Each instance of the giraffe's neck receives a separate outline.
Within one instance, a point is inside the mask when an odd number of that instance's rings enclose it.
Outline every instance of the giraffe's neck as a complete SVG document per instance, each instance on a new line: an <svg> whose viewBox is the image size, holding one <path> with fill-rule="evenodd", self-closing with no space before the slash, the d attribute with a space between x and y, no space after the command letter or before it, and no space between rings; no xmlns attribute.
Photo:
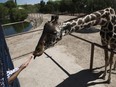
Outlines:
<svg viewBox="0 0 116 87"><path fill-rule="evenodd" d="M62 29L68 31L69 32L74 31L85 28L88 28L92 26L99 25L104 26L107 22L111 21L112 17L111 19L112 15L115 15L115 13L114 9L113 9L110 7L108 8L94 12L90 14L83 17L72 20L64 23L63 22Z"/></svg>

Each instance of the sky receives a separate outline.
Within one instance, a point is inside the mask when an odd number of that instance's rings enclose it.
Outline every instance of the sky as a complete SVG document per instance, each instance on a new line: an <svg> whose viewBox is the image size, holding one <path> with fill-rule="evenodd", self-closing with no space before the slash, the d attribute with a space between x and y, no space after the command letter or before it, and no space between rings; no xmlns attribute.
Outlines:
<svg viewBox="0 0 116 87"><path fill-rule="evenodd" d="M40 2L42 0L17 0L17 4L21 5L22 4L35 4ZM6 2L8 0L0 0L0 3ZM46 2L49 0L44 0Z"/></svg>

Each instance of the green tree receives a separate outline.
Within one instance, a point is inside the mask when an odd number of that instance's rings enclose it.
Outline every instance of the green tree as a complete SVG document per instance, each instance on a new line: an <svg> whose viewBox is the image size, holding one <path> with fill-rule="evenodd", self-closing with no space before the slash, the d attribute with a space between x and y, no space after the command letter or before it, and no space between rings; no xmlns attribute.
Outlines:
<svg viewBox="0 0 116 87"><path fill-rule="evenodd" d="M3 5L9 9L9 14L8 15L11 21L14 21L12 20L13 18L12 13L12 9L17 7L14 1L13 0L9 0Z"/></svg>
<svg viewBox="0 0 116 87"><path fill-rule="evenodd" d="M11 0L10 0L6 2L5 5L6 7L10 9L15 8L16 8L16 6L15 2L14 2Z"/></svg>
<svg viewBox="0 0 116 87"><path fill-rule="evenodd" d="M37 3L36 5L32 5L28 4L30 5L26 4L25 5L21 5L18 7L22 7L29 13L34 13L38 11Z"/></svg>
<svg viewBox="0 0 116 87"><path fill-rule="evenodd" d="M76 9L76 4L72 2L74 1L70 0L62 0L60 3L60 11L63 12L67 12L73 14L75 13Z"/></svg>
<svg viewBox="0 0 116 87"><path fill-rule="evenodd" d="M40 2L40 7L39 11L42 13L46 12L45 11L45 2L42 0Z"/></svg>
<svg viewBox="0 0 116 87"><path fill-rule="evenodd" d="M5 21L8 17L8 8L7 8L2 4L0 4L0 21L4 22L4 19Z"/></svg>
<svg viewBox="0 0 116 87"><path fill-rule="evenodd" d="M11 12L11 19L13 22L16 21L14 22L18 21L22 21L27 18L28 15L25 9L23 9L13 8Z"/></svg>
<svg viewBox="0 0 116 87"><path fill-rule="evenodd" d="M87 4L86 2L87 7L86 8L88 12L92 12L95 11L109 7L113 7L114 8L115 7L115 3L114 2L116 1L112 0L87 0Z"/></svg>
<svg viewBox="0 0 116 87"><path fill-rule="evenodd" d="M46 7L46 12L51 13L53 13L55 9L54 10L55 6L54 8L54 2L50 1L48 1L45 7Z"/></svg>
<svg viewBox="0 0 116 87"><path fill-rule="evenodd" d="M54 12L57 13L59 12L60 2L61 1L57 1L57 0L53 2Z"/></svg>
<svg viewBox="0 0 116 87"><path fill-rule="evenodd" d="M60 12L66 12L67 10L67 5L65 0L62 0L60 3L60 9L59 7Z"/></svg>

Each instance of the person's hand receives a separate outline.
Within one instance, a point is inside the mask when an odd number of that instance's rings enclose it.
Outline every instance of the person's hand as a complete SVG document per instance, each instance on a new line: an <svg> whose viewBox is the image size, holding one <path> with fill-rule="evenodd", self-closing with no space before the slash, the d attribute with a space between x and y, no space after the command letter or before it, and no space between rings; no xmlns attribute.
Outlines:
<svg viewBox="0 0 116 87"><path fill-rule="evenodd" d="M20 66L21 70L22 69L26 68L29 64L33 56L31 56L27 61Z"/></svg>

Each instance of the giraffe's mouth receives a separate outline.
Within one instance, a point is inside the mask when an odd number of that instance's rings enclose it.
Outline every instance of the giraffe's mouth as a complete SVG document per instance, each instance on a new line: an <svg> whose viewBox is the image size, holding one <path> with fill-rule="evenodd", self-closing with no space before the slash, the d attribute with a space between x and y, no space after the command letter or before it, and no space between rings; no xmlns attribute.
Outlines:
<svg viewBox="0 0 116 87"><path fill-rule="evenodd" d="M35 51L33 52L34 58L35 59L38 55L38 57L42 55L44 52L45 51L41 51L37 52L39 51Z"/></svg>

